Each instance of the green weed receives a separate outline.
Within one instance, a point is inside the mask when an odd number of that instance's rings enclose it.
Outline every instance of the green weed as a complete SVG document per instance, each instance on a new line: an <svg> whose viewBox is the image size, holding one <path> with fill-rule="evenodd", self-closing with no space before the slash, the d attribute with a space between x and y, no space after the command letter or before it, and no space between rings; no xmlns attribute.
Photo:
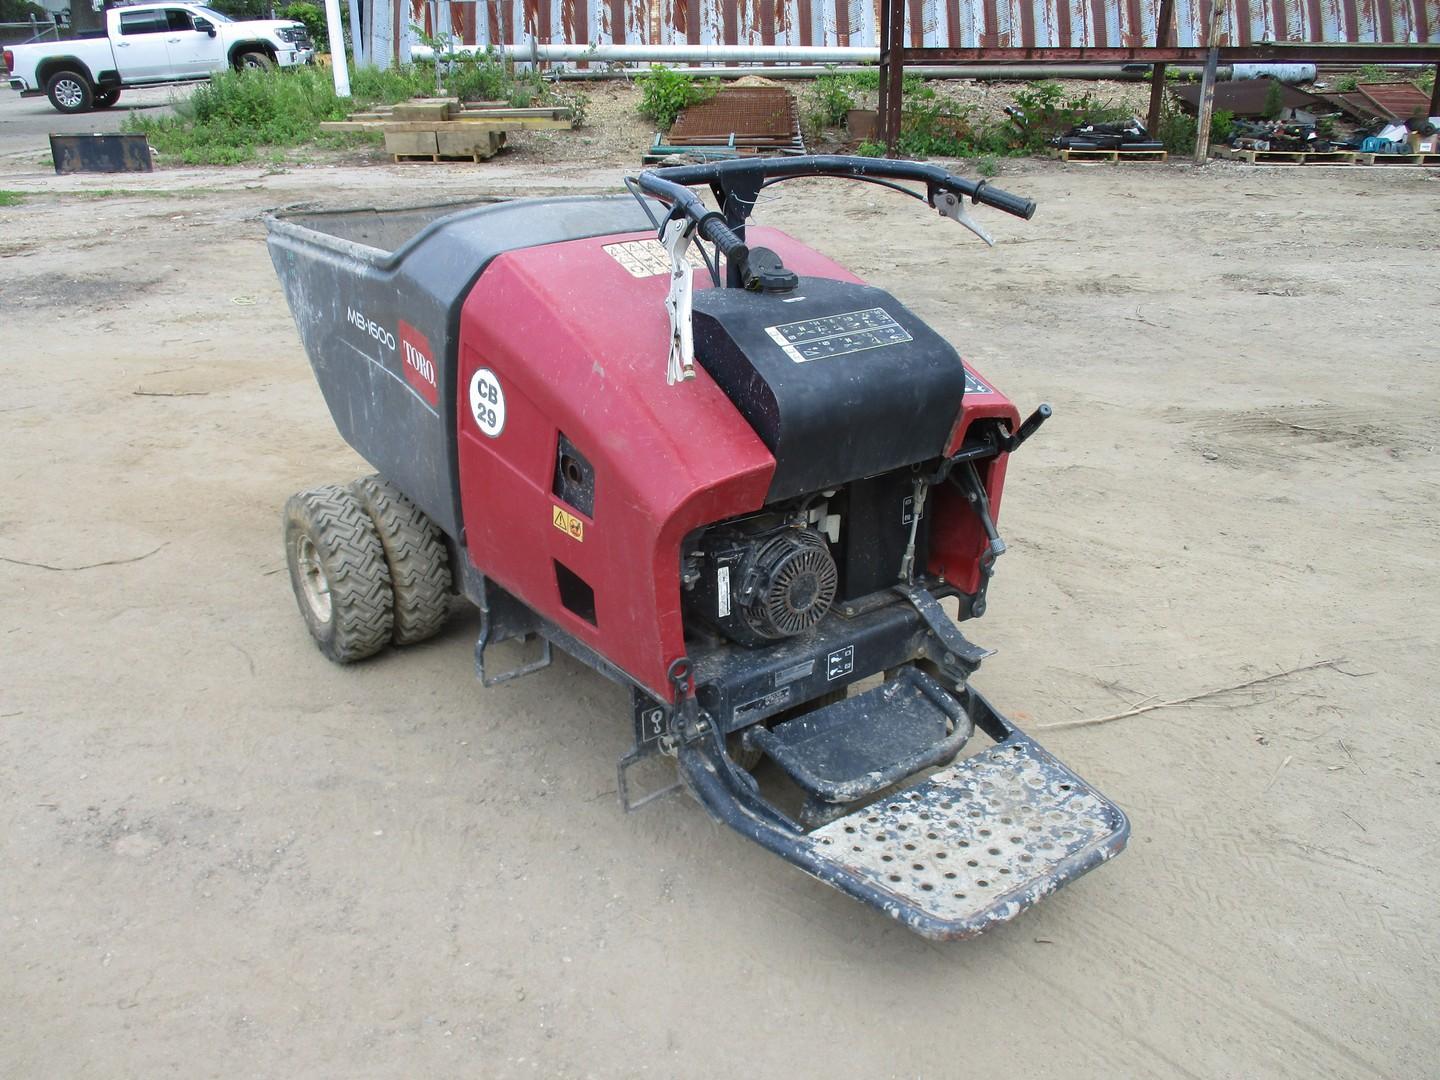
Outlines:
<svg viewBox="0 0 1440 1080"><path fill-rule="evenodd" d="M19 191L0 189L0 207L8 207L21 205L25 198L25 193Z"/></svg>
<svg viewBox="0 0 1440 1080"><path fill-rule="evenodd" d="M803 98L805 110L803 123L807 130L817 132L823 129L843 126L846 122L848 112L856 106L856 100L852 91L853 81L851 76L838 74L832 67L831 72L816 78L804 92Z"/></svg>
<svg viewBox="0 0 1440 1080"><path fill-rule="evenodd" d="M657 64L636 79L641 91L641 100L638 106L639 114L654 122L662 130L669 130L679 113L689 106L706 100L718 90L719 84L717 79L699 81L690 75Z"/></svg>

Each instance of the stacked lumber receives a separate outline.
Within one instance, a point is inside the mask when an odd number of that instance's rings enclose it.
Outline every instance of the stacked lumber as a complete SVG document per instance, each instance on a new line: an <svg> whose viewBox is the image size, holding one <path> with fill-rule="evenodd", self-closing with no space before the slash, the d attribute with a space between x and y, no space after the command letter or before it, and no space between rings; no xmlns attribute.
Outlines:
<svg viewBox="0 0 1440 1080"><path fill-rule="evenodd" d="M386 151L397 161L486 160L505 144L507 130L568 130L575 124L569 108L544 106L518 109L501 103L464 103L452 98L424 98L351 114L346 120L321 123L320 129L332 132L379 132L384 135Z"/></svg>

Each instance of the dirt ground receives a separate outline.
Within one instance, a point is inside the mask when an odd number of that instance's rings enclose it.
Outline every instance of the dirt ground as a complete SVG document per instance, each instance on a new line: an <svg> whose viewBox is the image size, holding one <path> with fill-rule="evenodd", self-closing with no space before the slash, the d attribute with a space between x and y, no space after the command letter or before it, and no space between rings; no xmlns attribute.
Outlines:
<svg viewBox="0 0 1440 1080"><path fill-rule="evenodd" d="M279 508L292 491L366 471L331 425L265 252L260 211L282 204L391 205L449 195L615 189L620 165L535 167L505 155L485 166L179 171L123 180L0 172L0 186L36 194L0 215L0 929L0 1074L9 1077L767 1077L1416 1077L1433 1074L1439 1049L1436 914L1440 736L1432 701L1440 631L1435 217L1440 178L1410 171L1010 165L998 183L1040 201L1031 224L988 213L994 251L893 194L832 184L784 187L759 213L900 295L1026 409L1049 400L1057 416L1013 461L1001 524L1010 544L974 639L995 649L976 685L1030 729L1169 699L1336 657L1344 663L1124 721L1036 734L1132 815L1130 850L1009 925L969 944L929 944L714 824L679 795L627 818L616 806L614 762L628 742L624 695L573 661L489 691L471 673L476 619L462 613L438 640L346 669L328 664L308 640L282 567Z"/></svg>

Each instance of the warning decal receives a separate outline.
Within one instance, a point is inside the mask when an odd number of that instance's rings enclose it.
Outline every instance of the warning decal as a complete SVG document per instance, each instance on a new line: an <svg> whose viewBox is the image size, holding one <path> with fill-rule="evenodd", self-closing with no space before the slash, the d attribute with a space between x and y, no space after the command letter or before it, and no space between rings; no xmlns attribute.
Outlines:
<svg viewBox="0 0 1440 1080"><path fill-rule="evenodd" d="M766 333L794 363L801 363L913 341L912 337L883 307L869 309L768 327Z"/></svg>
<svg viewBox="0 0 1440 1080"><path fill-rule="evenodd" d="M670 258L664 247L657 238L606 245L602 249L633 277L640 278L670 274L671 269ZM705 267L704 260L691 244L687 249L686 259L697 270Z"/></svg>
<svg viewBox="0 0 1440 1080"><path fill-rule="evenodd" d="M566 533L574 539L580 542L584 542L584 522L561 507L557 505L552 508L552 522L556 528Z"/></svg>

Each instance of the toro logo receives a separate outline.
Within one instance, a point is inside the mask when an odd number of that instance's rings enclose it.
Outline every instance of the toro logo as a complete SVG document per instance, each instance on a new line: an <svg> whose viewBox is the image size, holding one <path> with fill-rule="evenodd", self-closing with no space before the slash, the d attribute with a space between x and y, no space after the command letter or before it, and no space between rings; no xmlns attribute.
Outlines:
<svg viewBox="0 0 1440 1080"><path fill-rule="evenodd" d="M401 356L405 377L412 387L432 406L438 406L438 393L437 372L428 340L423 334L404 320L400 320L398 324Z"/></svg>

